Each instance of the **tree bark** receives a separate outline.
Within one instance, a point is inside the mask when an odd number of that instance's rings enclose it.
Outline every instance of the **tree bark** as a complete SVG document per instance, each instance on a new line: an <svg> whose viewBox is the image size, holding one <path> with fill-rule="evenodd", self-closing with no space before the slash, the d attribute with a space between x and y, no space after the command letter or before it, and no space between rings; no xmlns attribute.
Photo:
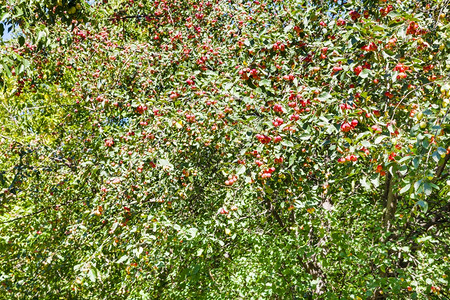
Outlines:
<svg viewBox="0 0 450 300"><path fill-rule="evenodd" d="M433 180L433 182L435 182L440 179L441 176L444 170L447 163L450 159L450 153L448 153L445 157L443 163L437 167L436 174Z"/></svg>
<svg viewBox="0 0 450 300"><path fill-rule="evenodd" d="M313 279L319 281L314 292L317 295L323 295L326 290L326 276L323 272L320 265L316 260L314 255L310 258L308 258L304 255L297 255L297 258L308 274L310 274L313 278ZM289 230L276 210L272 203L267 196L265 200L266 207L272 215L277 222L281 228L285 233L289 234Z"/></svg>

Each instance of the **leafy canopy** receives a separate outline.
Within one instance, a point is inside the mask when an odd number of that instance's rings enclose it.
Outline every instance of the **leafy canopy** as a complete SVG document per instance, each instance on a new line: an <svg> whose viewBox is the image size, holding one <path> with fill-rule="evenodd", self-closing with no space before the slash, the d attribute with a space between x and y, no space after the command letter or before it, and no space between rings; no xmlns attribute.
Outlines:
<svg viewBox="0 0 450 300"><path fill-rule="evenodd" d="M30 1L1 1L0 11L4 26L14 24L21 33L1 46L0 165L0 298L79 299L267 299L297 298L328 299L445 299L448 295L449 266L450 130L448 113L450 97L450 33L448 1L215 1L158 0L154 1Z"/></svg>

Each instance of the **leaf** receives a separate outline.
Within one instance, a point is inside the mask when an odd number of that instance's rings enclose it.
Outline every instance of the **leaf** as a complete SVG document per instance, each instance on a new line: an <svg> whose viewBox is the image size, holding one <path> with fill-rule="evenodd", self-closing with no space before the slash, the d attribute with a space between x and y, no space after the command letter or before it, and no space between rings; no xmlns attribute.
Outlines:
<svg viewBox="0 0 450 300"><path fill-rule="evenodd" d="M238 169L236 173L236 175L240 175L245 173L246 169L245 165L241 165Z"/></svg>
<svg viewBox="0 0 450 300"><path fill-rule="evenodd" d="M300 136L300 139L303 140L310 140L311 138L311 136L309 135L304 135Z"/></svg>
<svg viewBox="0 0 450 300"><path fill-rule="evenodd" d="M441 155L446 154L447 150L446 149L442 147L438 147L437 152Z"/></svg>
<svg viewBox="0 0 450 300"><path fill-rule="evenodd" d="M439 162L440 158L441 160L441 154L440 156L439 152L435 151L434 153L433 151L432 157L434 161L435 159L435 162Z"/></svg>
<svg viewBox="0 0 450 300"><path fill-rule="evenodd" d="M332 98L331 94L327 92L322 92L317 98L322 101L326 101L328 99Z"/></svg>
<svg viewBox="0 0 450 300"><path fill-rule="evenodd" d="M397 161L399 164L400 164L412 159L412 157L410 156L406 156Z"/></svg>
<svg viewBox="0 0 450 300"><path fill-rule="evenodd" d="M400 174L404 176L408 171L408 167L405 165L401 165L398 171Z"/></svg>
<svg viewBox="0 0 450 300"><path fill-rule="evenodd" d="M285 27L284 30L285 33L289 32L293 27L293 24L291 23Z"/></svg>
<svg viewBox="0 0 450 300"><path fill-rule="evenodd" d="M289 167L293 165L295 163L296 159L296 155L294 154L290 156L289 161Z"/></svg>
<svg viewBox="0 0 450 300"><path fill-rule="evenodd" d="M371 29L375 31L384 31L384 27L376 25L374 26L372 26Z"/></svg>
<svg viewBox="0 0 450 300"><path fill-rule="evenodd" d="M185 232L189 234L190 235L186 238L189 240L193 239L197 236L198 230L198 229L193 227L189 229Z"/></svg>
<svg viewBox="0 0 450 300"><path fill-rule="evenodd" d="M97 274L95 273L97 273L95 268L91 268L90 270L89 268L88 276L91 281L94 282L96 281Z"/></svg>
<svg viewBox="0 0 450 300"><path fill-rule="evenodd" d="M205 75L210 76L217 76L217 73L213 71L209 70L206 71L202 73Z"/></svg>
<svg viewBox="0 0 450 300"><path fill-rule="evenodd" d="M432 185L431 187L430 183L426 182L424 184L424 191L425 195L429 196L432 192Z"/></svg>
<svg viewBox="0 0 450 300"><path fill-rule="evenodd" d="M432 236L426 236L424 237L418 238L417 241L418 243L422 243L426 241L428 241L432 239ZM419 202L421 202L420 200Z"/></svg>
<svg viewBox="0 0 450 300"><path fill-rule="evenodd" d="M418 205L422 208L424 212L427 212L428 208L428 206L427 202L426 202L422 200L421 200L417 202L417 206Z"/></svg>
<svg viewBox="0 0 450 300"><path fill-rule="evenodd" d="M140 247L136 250L136 257L138 257L139 258L143 251L143 249L144 248Z"/></svg>
<svg viewBox="0 0 450 300"><path fill-rule="evenodd" d="M284 146L288 147L292 147L295 145L290 141L284 140L280 143Z"/></svg>
<svg viewBox="0 0 450 300"><path fill-rule="evenodd" d="M409 191L411 187L411 183L410 185L409 183L403 187L400 191L400 194L403 194Z"/></svg>
<svg viewBox="0 0 450 300"><path fill-rule="evenodd" d="M267 79L264 79L260 81L259 84L261 86L271 87L271 81Z"/></svg>
<svg viewBox="0 0 450 300"><path fill-rule="evenodd" d="M363 141L361 141L361 145L366 148L370 148L371 147L371 143L365 140Z"/></svg>
<svg viewBox="0 0 450 300"><path fill-rule="evenodd" d="M177 129L181 129L183 126L182 125L182 121L181 120L176 122L175 121L175 126Z"/></svg>
<svg viewBox="0 0 450 300"><path fill-rule="evenodd" d="M371 187L370 183L368 182L366 177L362 177L360 180L361 185L367 190L369 190Z"/></svg>
<svg viewBox="0 0 450 300"><path fill-rule="evenodd" d="M18 41L20 46L23 46L25 42L25 38L21 35L20 37L19 35Z"/></svg>
<svg viewBox="0 0 450 300"><path fill-rule="evenodd" d="M158 162L159 165L164 167L165 166L169 166L167 167L173 168L173 166L168 160L164 159L160 159Z"/></svg>
<svg viewBox="0 0 450 300"><path fill-rule="evenodd" d="M378 175L375 179L371 180L372 183L375 187L376 188L380 185L379 178L379 177Z"/></svg>
<svg viewBox="0 0 450 300"><path fill-rule="evenodd" d="M124 262L128 260L129 257L127 255L123 255L117 262L119 264Z"/></svg>
<svg viewBox="0 0 450 300"><path fill-rule="evenodd" d="M393 9L393 11L389 12L387 16L391 17L391 18L395 19L402 16L401 15L401 14L397 12L396 13Z"/></svg>
<svg viewBox="0 0 450 300"><path fill-rule="evenodd" d="M397 71L394 71L391 78L392 78L392 82L396 82L397 81L397 77L398 73Z"/></svg>
<svg viewBox="0 0 450 300"><path fill-rule="evenodd" d="M375 144L380 144L383 139L387 138L387 136L383 135L378 137L375 139Z"/></svg>
<svg viewBox="0 0 450 300"><path fill-rule="evenodd" d="M371 73L372 72L368 69L363 69L359 75L359 77L363 78L367 78Z"/></svg>
<svg viewBox="0 0 450 300"><path fill-rule="evenodd" d="M422 180L418 180L420 181L415 182L414 187L416 193L417 193L422 183Z"/></svg>
<svg viewBox="0 0 450 300"><path fill-rule="evenodd" d="M45 40L45 39L47 35L48 34L44 31L41 31L38 33L37 42L40 42L41 40Z"/></svg>
<svg viewBox="0 0 450 300"><path fill-rule="evenodd" d="M224 90L228 91L229 90L233 87L233 83L232 82L228 82L223 85Z"/></svg>
<svg viewBox="0 0 450 300"><path fill-rule="evenodd" d="M413 163L414 169L417 169L420 163L420 161L418 157L416 157L413 159Z"/></svg>

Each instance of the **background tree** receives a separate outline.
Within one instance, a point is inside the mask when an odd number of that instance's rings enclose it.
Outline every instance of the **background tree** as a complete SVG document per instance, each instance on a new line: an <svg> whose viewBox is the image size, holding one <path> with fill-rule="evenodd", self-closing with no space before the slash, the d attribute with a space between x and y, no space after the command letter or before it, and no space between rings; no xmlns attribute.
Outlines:
<svg viewBox="0 0 450 300"><path fill-rule="evenodd" d="M10 1L2 5L3 19L20 27L22 35L2 46L3 91L1 101L1 193L0 242L1 298L111 298L150 299L204 298L219 299L303 298L398 299L448 298L449 183L450 135L448 122L450 51L448 1L351 1L345 2L309 1L119 1L41 2Z"/></svg>

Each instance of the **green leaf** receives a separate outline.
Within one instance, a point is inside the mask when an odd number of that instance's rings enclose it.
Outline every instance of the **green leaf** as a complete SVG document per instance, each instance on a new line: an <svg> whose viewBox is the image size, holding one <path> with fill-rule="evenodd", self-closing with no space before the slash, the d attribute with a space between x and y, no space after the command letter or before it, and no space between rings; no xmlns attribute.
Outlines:
<svg viewBox="0 0 450 300"><path fill-rule="evenodd" d="M159 165L164 167L165 166L172 168L173 168L173 166L168 160L164 159L160 159L158 162L158 166Z"/></svg>
<svg viewBox="0 0 450 300"><path fill-rule="evenodd" d="M296 159L296 155L294 154L290 156L289 161L289 167L293 165L295 163Z"/></svg>
<svg viewBox="0 0 450 300"><path fill-rule="evenodd" d="M411 183L410 185L409 183L403 187L400 191L400 194L403 194L409 191L411 187Z"/></svg>
<svg viewBox="0 0 450 300"><path fill-rule="evenodd" d="M39 42L46 39L47 35L48 34L44 31L40 31L38 34L37 38L37 42Z"/></svg>
<svg viewBox="0 0 450 300"><path fill-rule="evenodd" d="M217 73L213 71L209 70L206 71L202 73L205 75L208 76L217 76Z"/></svg>
<svg viewBox="0 0 450 300"><path fill-rule="evenodd" d="M95 282L96 280L97 275L96 272L95 268L91 268L90 270L89 268L88 277L91 281L91 282Z"/></svg>
<svg viewBox="0 0 450 300"><path fill-rule="evenodd" d="M436 152L433 152L432 157L434 161L435 159L435 162L439 162L439 161L441 158L441 156L438 151L434 151Z"/></svg>
<svg viewBox="0 0 450 300"><path fill-rule="evenodd" d="M421 200L416 203L422 208L424 212L427 212L428 208L428 206L427 202L426 202L422 200Z"/></svg>
<svg viewBox="0 0 450 300"><path fill-rule="evenodd" d="M193 239L197 236L198 230L198 229L193 227L189 229L185 232L189 234L190 235L186 238L189 240Z"/></svg>
<svg viewBox="0 0 450 300"><path fill-rule="evenodd" d="M420 181L415 182L414 187L416 193L418 193L419 190L422 184L422 180L418 180Z"/></svg>
<svg viewBox="0 0 450 300"><path fill-rule="evenodd" d="M414 169L417 169L418 168L420 163L420 159L417 157L416 156L413 160L413 165Z"/></svg>
<svg viewBox="0 0 450 300"><path fill-rule="evenodd" d="M327 92L322 92L317 98L322 101L325 101L331 98L332 98L331 94Z"/></svg>
<svg viewBox="0 0 450 300"><path fill-rule="evenodd" d="M430 183L426 182L424 184L424 191L425 195L429 196L432 192L432 185L431 187Z"/></svg>
<svg viewBox="0 0 450 300"><path fill-rule="evenodd" d="M124 262L128 260L129 259L128 255L124 255L116 262L119 264Z"/></svg>
<svg viewBox="0 0 450 300"><path fill-rule="evenodd" d="M360 180L360 182L363 188L364 187L366 190L370 190L371 188L371 186L369 182L368 182L366 177L362 177Z"/></svg>
<svg viewBox="0 0 450 300"><path fill-rule="evenodd" d="M407 165L401 165L398 171L402 176L403 174L403 176L407 174L408 170L408 169Z"/></svg>
<svg viewBox="0 0 450 300"><path fill-rule="evenodd" d="M380 144L381 142L382 141L386 138L388 137L384 135L380 135L382 136L378 136L375 140L375 144Z"/></svg>
<svg viewBox="0 0 450 300"><path fill-rule="evenodd" d="M442 147L438 147L437 152L441 155L446 154L447 150L446 149Z"/></svg>
<svg viewBox="0 0 450 300"><path fill-rule="evenodd" d="M260 81L259 84L261 86L271 87L271 81L267 79L264 79Z"/></svg>
<svg viewBox="0 0 450 300"><path fill-rule="evenodd" d="M379 180L379 176L378 176L370 181L372 182L372 184L376 187L374 188L378 188L380 184Z"/></svg>
<svg viewBox="0 0 450 300"><path fill-rule="evenodd" d="M284 140L280 143L284 146L289 147L293 147L294 145L291 141L285 140Z"/></svg>
<svg viewBox="0 0 450 300"><path fill-rule="evenodd" d="M402 15L394 10L390 12L389 12L387 16L392 17L390 18L395 19L401 17Z"/></svg>
<svg viewBox="0 0 450 300"><path fill-rule="evenodd" d="M310 140L311 138L311 136L309 135L304 135L300 136L300 139L303 140Z"/></svg>
<svg viewBox="0 0 450 300"><path fill-rule="evenodd" d="M245 165L241 165L238 169L236 173L236 175L240 175L245 173L246 169Z"/></svg>
<svg viewBox="0 0 450 300"><path fill-rule="evenodd" d="M224 90L228 91L229 90L233 87L234 84L232 82L228 82L223 85Z"/></svg>
<svg viewBox="0 0 450 300"><path fill-rule="evenodd" d="M368 141L364 140L365 141L361 141L361 145L366 148L367 148L367 149L371 147L372 144Z"/></svg>
<svg viewBox="0 0 450 300"><path fill-rule="evenodd" d="M359 77L363 78L367 78L371 73L372 72L368 69L363 69L359 75Z"/></svg>
<svg viewBox="0 0 450 300"><path fill-rule="evenodd" d="M18 41L20 46L23 46L25 42L25 40L24 36L20 35L22 36L19 36Z"/></svg>
<svg viewBox="0 0 450 300"><path fill-rule="evenodd" d="M141 247L137 248L135 254L137 255L135 256L139 258L143 251L143 249L144 248Z"/></svg>
<svg viewBox="0 0 450 300"><path fill-rule="evenodd" d="M407 161L412 159L412 157L410 156L406 156L397 161L400 165L401 164Z"/></svg>
<svg viewBox="0 0 450 300"><path fill-rule="evenodd" d="M291 23L285 27L284 30L285 33L289 32L293 27L293 24Z"/></svg>

